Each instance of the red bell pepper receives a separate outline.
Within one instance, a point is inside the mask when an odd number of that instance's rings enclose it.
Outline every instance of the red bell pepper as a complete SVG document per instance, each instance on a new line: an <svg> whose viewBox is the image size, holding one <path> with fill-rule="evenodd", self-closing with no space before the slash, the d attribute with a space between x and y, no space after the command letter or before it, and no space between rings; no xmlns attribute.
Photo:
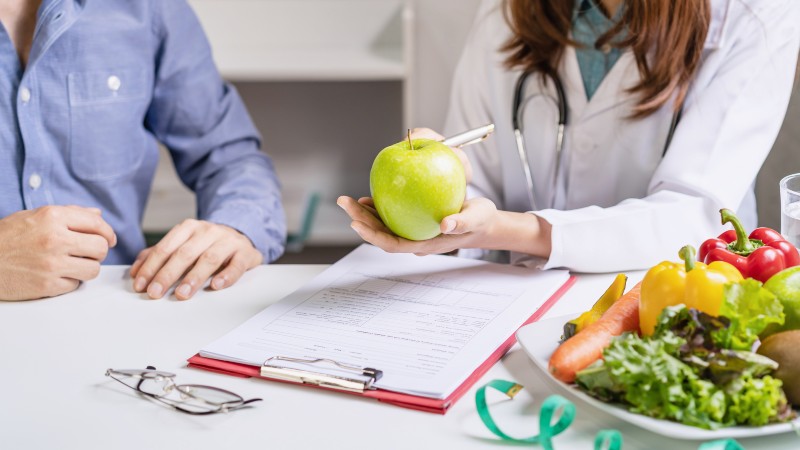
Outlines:
<svg viewBox="0 0 800 450"><path fill-rule="evenodd" d="M797 248L789 242L779 233L772 229L764 227L756 228L748 237L741 223L731 210L727 209L720 210L723 224L731 223L735 229L726 231L717 238L706 240L699 248L698 259L706 264L716 261L725 261L735 266L745 278L753 278L765 283L771 276L784 269L790 267L800 265L800 255Z"/></svg>

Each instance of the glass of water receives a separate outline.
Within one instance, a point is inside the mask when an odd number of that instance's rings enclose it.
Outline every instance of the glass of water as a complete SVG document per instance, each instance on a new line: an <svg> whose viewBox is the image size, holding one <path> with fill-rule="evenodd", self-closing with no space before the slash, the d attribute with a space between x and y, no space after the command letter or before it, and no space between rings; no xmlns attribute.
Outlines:
<svg viewBox="0 0 800 450"><path fill-rule="evenodd" d="M780 188L781 208L781 234L796 247L800 247L800 173L784 177L779 184Z"/></svg>

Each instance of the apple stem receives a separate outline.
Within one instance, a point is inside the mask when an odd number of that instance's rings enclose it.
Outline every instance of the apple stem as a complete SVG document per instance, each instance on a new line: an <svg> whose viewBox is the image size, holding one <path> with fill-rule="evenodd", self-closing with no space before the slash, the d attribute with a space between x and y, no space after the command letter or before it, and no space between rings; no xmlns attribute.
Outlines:
<svg viewBox="0 0 800 450"><path fill-rule="evenodd" d="M415 149L413 147L412 141L410 135L410 129L407 129L407 137L409 144L410 151L411 150Z"/></svg>

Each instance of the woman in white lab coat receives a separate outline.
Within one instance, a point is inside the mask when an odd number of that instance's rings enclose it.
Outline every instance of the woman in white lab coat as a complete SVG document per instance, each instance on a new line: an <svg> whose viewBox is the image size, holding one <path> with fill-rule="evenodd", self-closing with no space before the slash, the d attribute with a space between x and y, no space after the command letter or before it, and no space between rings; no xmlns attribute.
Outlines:
<svg viewBox="0 0 800 450"><path fill-rule="evenodd" d="M697 245L721 231L719 208L734 208L747 227L756 226L756 210L752 185L777 135L789 101L800 43L800 1L790 0L484 0L455 74L445 134L452 134L493 121L497 128L495 135L483 143L465 148L472 174L467 201L462 211L441 221L442 236L414 243L395 236L379 222L369 199L339 198L339 203L353 219L352 227L366 240L390 252L441 253L467 249L509 250L511 262L589 272L643 269L664 259L676 259L678 249L685 244ZM558 42L572 38L577 11L591 1L617 14L606 14L619 23L598 40L597 51L619 51L618 57L587 100L588 89L577 54L587 48ZM541 76L547 70L555 71L562 82L567 120L562 147L558 145L559 109L553 76ZM519 107L515 112L512 103L520 77L525 71L531 72L521 91ZM513 115L518 115L522 146L516 142ZM531 172L529 182L523 166L526 159ZM418 130L417 136L432 135L431 130Z"/></svg>

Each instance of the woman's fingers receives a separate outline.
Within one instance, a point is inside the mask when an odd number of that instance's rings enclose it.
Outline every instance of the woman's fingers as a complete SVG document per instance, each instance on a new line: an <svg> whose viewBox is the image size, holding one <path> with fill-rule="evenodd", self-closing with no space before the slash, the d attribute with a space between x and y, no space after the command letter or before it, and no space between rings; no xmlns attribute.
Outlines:
<svg viewBox="0 0 800 450"><path fill-rule="evenodd" d="M461 235L472 232L480 231L484 231L494 218L497 211L496 207L493 202L485 198L477 198L466 201L463 206L461 212L445 217L440 224L440 229L443 234L450 235Z"/></svg>
<svg viewBox="0 0 800 450"><path fill-rule="evenodd" d="M356 202L352 197L342 196L337 199L337 204L350 216L353 221L361 222L372 228L382 231L386 233L391 233L389 229L383 224L374 208L361 202L365 197Z"/></svg>
<svg viewBox="0 0 800 450"><path fill-rule="evenodd" d="M414 242L399 237L374 228L365 223L359 221L355 221L350 225L359 235L363 239L367 242L379 247L384 250L391 253L413 253Z"/></svg>
<svg viewBox="0 0 800 450"><path fill-rule="evenodd" d="M375 210L374 199L371 197L362 197L358 199L358 203L371 209L375 214L377 217L377 211Z"/></svg>

